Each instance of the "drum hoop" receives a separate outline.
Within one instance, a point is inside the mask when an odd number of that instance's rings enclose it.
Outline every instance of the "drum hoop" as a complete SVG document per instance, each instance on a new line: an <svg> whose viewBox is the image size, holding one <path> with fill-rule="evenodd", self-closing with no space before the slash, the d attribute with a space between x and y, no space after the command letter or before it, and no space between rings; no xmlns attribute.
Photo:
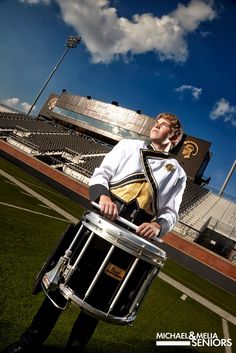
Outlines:
<svg viewBox="0 0 236 353"><path fill-rule="evenodd" d="M130 313L127 315L123 317L116 316L114 315L108 314L100 310L95 308L78 297L74 294L73 290L63 284L60 284L59 288L63 296L68 300L70 299L72 303L73 304L82 308L87 312L93 316L107 322L117 324L128 324L132 323L135 319L137 315L137 311Z"/></svg>
<svg viewBox="0 0 236 353"><path fill-rule="evenodd" d="M159 256L161 257L166 255L165 251L161 249L155 244L151 243L151 241L145 238L139 236L124 228L117 224L115 224L107 219L106 219L100 215L91 211L90 211L84 215L84 218L86 218L91 222L93 223L93 218L98 218L97 223L99 223L103 222L109 227L112 229L116 229L116 233L118 229L121 233L126 233L126 239L128 239L133 243L137 245L145 246L146 251L148 249L154 252L154 251L158 251L161 255Z"/></svg>
<svg viewBox="0 0 236 353"><path fill-rule="evenodd" d="M118 237L113 235L109 233L107 233L100 229L98 226L92 225L83 221L82 223L84 224L86 228L93 232L100 237L108 241L112 244L130 254L134 256L152 264L158 267L160 266L163 267L164 265L164 261L159 258L153 258L153 254L148 256L149 255L142 250L147 250L145 249L141 249L142 252L140 253L128 247L128 245L125 241L123 245L123 239L121 238L118 240ZM114 239L110 238L114 236Z"/></svg>
<svg viewBox="0 0 236 353"><path fill-rule="evenodd" d="M90 230L95 233L102 238L106 240L125 251L152 264L156 266L163 266L166 259L166 253L155 245L144 239L130 232L130 231L112 223L110 221L106 220L96 213L90 212L85 215L82 224Z"/></svg>

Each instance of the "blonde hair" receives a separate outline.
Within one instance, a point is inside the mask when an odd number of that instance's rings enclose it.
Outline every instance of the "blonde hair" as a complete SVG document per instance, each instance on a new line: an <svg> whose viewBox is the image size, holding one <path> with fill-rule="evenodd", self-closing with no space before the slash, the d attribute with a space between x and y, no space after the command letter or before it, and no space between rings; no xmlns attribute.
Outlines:
<svg viewBox="0 0 236 353"><path fill-rule="evenodd" d="M161 114L157 115L157 119L158 121L161 117L162 118L168 121L170 124L173 131L174 135L175 138L171 140L172 146L172 148L176 146L182 138L183 134L183 129L179 119L178 120L177 116L171 113L166 113L166 112L164 113L159 113Z"/></svg>

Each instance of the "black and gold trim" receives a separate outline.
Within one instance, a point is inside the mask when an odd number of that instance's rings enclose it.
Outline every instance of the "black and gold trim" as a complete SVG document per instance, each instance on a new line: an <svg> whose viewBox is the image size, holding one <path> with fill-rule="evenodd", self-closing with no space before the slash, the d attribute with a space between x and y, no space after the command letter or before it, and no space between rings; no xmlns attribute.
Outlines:
<svg viewBox="0 0 236 353"><path fill-rule="evenodd" d="M155 180L152 170L148 162L148 158L164 160L162 159L168 159L169 155L165 153L151 149L141 149L140 152L141 161L146 179L149 183L152 195L153 200L152 205L154 214L158 214L157 213L159 206L156 200L158 200L157 196L159 192L159 187L156 181ZM152 147L150 144L148 147Z"/></svg>
<svg viewBox="0 0 236 353"><path fill-rule="evenodd" d="M110 186L109 184L110 190L112 190L112 188L122 187L123 186L128 185L135 182L141 182L146 181L145 174L143 173L138 172L130 174L129 175L122 179L118 181L114 182L110 182Z"/></svg>

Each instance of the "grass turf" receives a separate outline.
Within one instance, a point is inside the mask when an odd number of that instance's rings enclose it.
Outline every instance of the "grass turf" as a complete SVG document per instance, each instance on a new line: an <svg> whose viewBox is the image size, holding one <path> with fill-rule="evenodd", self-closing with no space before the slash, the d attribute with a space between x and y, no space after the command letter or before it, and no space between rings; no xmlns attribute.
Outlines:
<svg viewBox="0 0 236 353"><path fill-rule="evenodd" d="M194 273L183 266L178 265L175 261L168 259L162 271L169 276L187 287L210 301L221 308L235 316L236 316L236 296L232 295L226 291L205 280L200 276Z"/></svg>
<svg viewBox="0 0 236 353"><path fill-rule="evenodd" d="M20 181L32 189L58 206L75 217L79 219L83 212L83 209L75 202L64 195L58 192L50 186L46 185L37 179L28 174L12 163L0 157L0 168ZM6 188L6 192L9 198L14 197L14 195L9 194L7 187Z"/></svg>

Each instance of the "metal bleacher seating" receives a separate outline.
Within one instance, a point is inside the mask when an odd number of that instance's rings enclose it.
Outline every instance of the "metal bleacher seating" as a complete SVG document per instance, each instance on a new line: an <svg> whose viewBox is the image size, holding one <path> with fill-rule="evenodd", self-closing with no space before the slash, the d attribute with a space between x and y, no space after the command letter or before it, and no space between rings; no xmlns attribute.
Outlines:
<svg viewBox="0 0 236 353"><path fill-rule="evenodd" d="M40 152L43 153L55 151L60 151L62 152L67 149L72 151L80 155L87 154L98 153L102 153L108 152L109 148L105 145L100 144L92 139L87 138L80 134L74 133L69 135L55 134L53 136L50 134L33 134L28 137L24 137L25 143L29 142L35 145L37 145Z"/></svg>
<svg viewBox="0 0 236 353"><path fill-rule="evenodd" d="M104 155L98 156L100 155L95 156L89 157L82 158L81 162L79 165L79 167L88 172L85 174L90 177L91 177L93 173L95 168L99 167L104 157Z"/></svg>
<svg viewBox="0 0 236 353"><path fill-rule="evenodd" d="M32 120L32 118L28 118L22 114L16 113L0 112L0 131L3 132L5 132L4 131L9 133L13 131L18 124L23 121L28 121Z"/></svg>
<svg viewBox="0 0 236 353"><path fill-rule="evenodd" d="M0 135L10 143L30 154L36 156L42 160L53 166L62 164L61 160L65 152L69 155L76 156L76 163L73 162L73 158L69 158L65 163L71 166L74 170L78 170L88 177L92 175L93 171L101 162L105 155L111 148L111 146L89 136L79 133L43 119L28 117L24 114L0 112ZM50 156L53 158L43 158L43 156Z"/></svg>
<svg viewBox="0 0 236 353"><path fill-rule="evenodd" d="M236 206L234 202L210 191L206 187L195 184L189 179L184 193L179 215L179 221L174 229L179 233L193 240L195 240L202 231L207 227L216 231L231 239L236 238Z"/></svg>
<svg viewBox="0 0 236 353"><path fill-rule="evenodd" d="M18 113L14 113L0 112L0 127L1 131L7 130L9 131L13 131L16 129L20 129L34 133L68 133L66 129L65 128L55 124L51 122L47 122L44 120L36 118L28 117L22 113L22 114Z"/></svg>
<svg viewBox="0 0 236 353"><path fill-rule="evenodd" d="M193 180L188 178L187 181L186 188L183 197L182 203L180 207L180 217L182 217L192 209L205 198L206 198L209 192L209 190L193 182Z"/></svg>

